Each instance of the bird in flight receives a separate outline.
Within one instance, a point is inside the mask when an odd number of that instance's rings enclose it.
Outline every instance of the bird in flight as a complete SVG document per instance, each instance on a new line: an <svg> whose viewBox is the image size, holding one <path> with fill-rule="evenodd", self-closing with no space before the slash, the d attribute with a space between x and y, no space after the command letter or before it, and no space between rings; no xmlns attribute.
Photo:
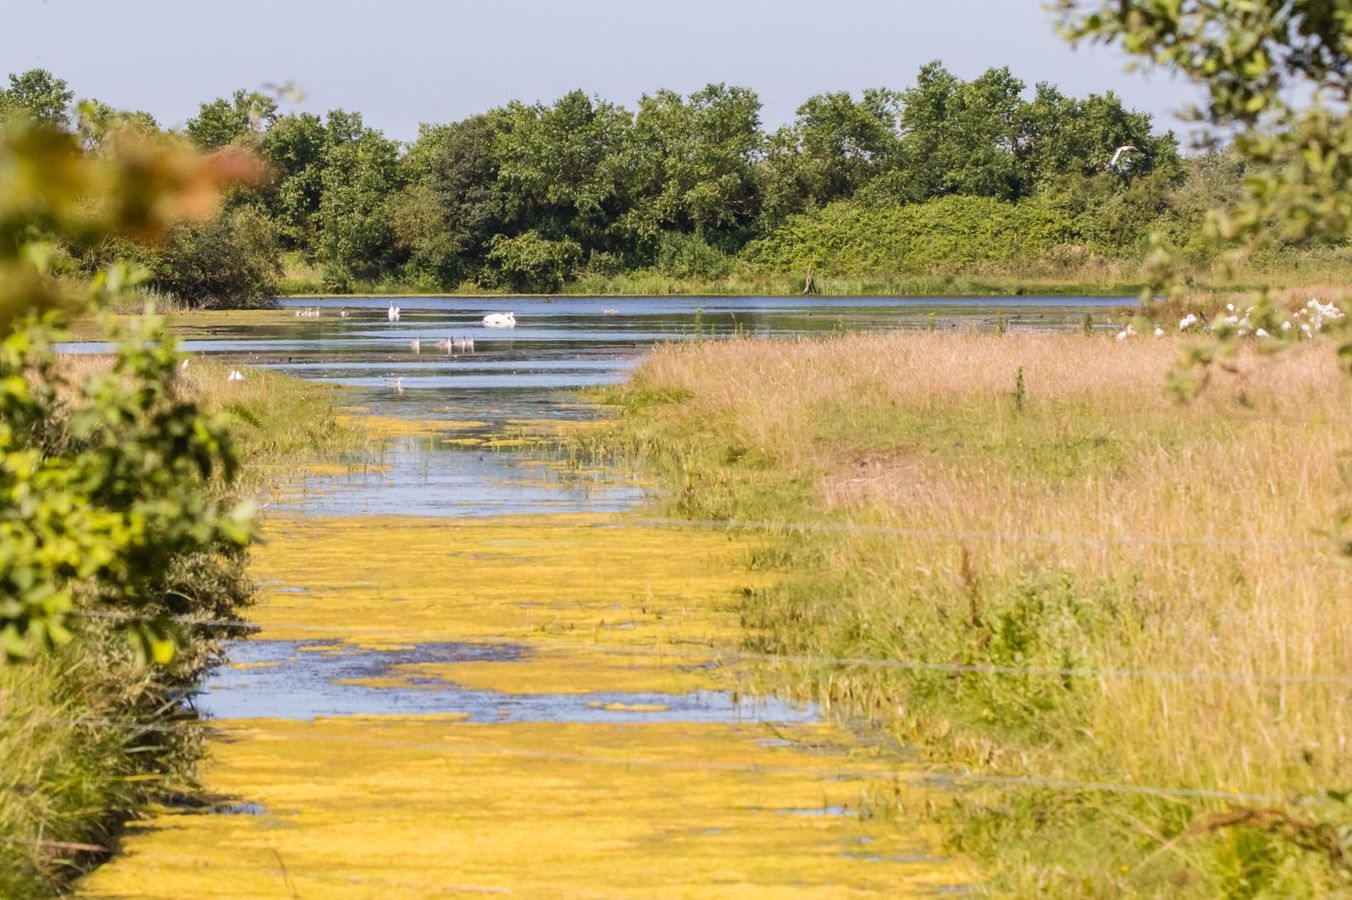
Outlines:
<svg viewBox="0 0 1352 900"><path fill-rule="evenodd" d="M1132 152L1140 152L1138 148L1133 145L1129 144L1117 147L1108 165L1113 166L1117 164L1119 160L1124 154Z"/></svg>

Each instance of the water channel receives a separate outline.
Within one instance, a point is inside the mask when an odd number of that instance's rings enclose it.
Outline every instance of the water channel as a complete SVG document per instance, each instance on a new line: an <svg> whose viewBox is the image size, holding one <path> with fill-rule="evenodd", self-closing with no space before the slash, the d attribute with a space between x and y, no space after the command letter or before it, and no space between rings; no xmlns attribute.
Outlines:
<svg viewBox="0 0 1352 900"><path fill-rule="evenodd" d="M1012 329L1079 328L1086 311L1104 325L1122 298L1013 297L996 299L646 298L344 298L286 301L283 310L258 319L196 318L178 328L183 350L246 369L271 369L344 386L344 406L387 436L378 464L310 474L274 498L253 567L264 593L252 617L262 633L235 643L194 702L219 728L202 781L213 801L199 810L170 809L130 829L119 856L81 884L87 894L103 896L396 896L496 892L532 895L811 895L947 891L968 879L959 862L942 858L923 828L870 821L861 798L897 764L805 705L748 695L718 663L718 650L739 640L734 594L768 576L746 570L746 546L716 532L653 527L638 519L650 489L622 467L564 468L519 437L555 423L587 422L599 414L576 389L621 381L655 342L728 337L800 337L861 330L989 328L999 318ZM519 320L514 329L484 329L483 315L510 308Z"/></svg>

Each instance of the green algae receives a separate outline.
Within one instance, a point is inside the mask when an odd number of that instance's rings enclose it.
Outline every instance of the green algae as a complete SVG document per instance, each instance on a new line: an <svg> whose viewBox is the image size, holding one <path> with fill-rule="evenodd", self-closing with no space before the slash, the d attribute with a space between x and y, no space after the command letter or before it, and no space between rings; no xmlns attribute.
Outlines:
<svg viewBox="0 0 1352 900"><path fill-rule="evenodd" d="M847 896L928 892L965 878L960 864L930 858L923 834L862 816L861 789L887 776L888 763L863 748L846 758L802 751L758 727L730 725L469 724L448 719L394 716L227 724L204 779L223 796L244 798L261 812L247 817L166 812L128 832L122 857L81 884L86 896L293 896L406 897L458 892L508 892L534 896ZM843 740L830 726L814 725L779 732L805 745Z"/></svg>
<svg viewBox="0 0 1352 900"><path fill-rule="evenodd" d="M615 896L854 896L931 891L970 878L961 862L931 858L924 832L862 815L870 790L890 790L894 761L834 726L624 721L474 723L456 715L222 721L201 784L227 808L249 808L250 816L162 809L128 830L118 857L79 884L85 896L415 897L446 893ZM527 651L511 660L396 665L383 675L350 680L371 688L407 688L432 678L504 693L681 693L727 686L736 673L710 664L747 635L735 609L738 595L765 585L767 576L744 565L755 543L715 532L651 527L624 515L557 515L454 520L401 517L271 517L266 542L252 550L252 573L265 587L252 617L266 639L307 641L301 652L332 655L348 648L394 651L436 641L506 641ZM665 703L606 700L590 704L604 714L660 713Z"/></svg>

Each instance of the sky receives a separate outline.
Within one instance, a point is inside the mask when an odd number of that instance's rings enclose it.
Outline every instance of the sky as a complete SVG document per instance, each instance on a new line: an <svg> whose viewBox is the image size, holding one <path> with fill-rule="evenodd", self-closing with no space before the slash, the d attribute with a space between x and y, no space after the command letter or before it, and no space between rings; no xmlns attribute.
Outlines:
<svg viewBox="0 0 1352 900"><path fill-rule="evenodd" d="M1057 36L1042 0L375 0L5 0L0 35L0 75L41 66L67 80L78 97L95 97L118 108L147 110L166 127L181 126L204 100L271 83L293 82L305 98L282 107L320 112L337 107L361 112L367 124L405 141L416 136L419 122L449 122L513 100L549 102L576 87L631 107L641 95L663 87L687 93L719 80L752 88L761 96L766 126L786 124L806 97L827 91L910 86L921 64L937 58L964 79L1004 64L1029 85L1048 80L1074 96L1111 89L1133 107L1155 114L1158 127L1184 130L1172 115L1193 98L1187 89L1163 76L1124 72L1125 58L1101 45L1073 49Z"/></svg>

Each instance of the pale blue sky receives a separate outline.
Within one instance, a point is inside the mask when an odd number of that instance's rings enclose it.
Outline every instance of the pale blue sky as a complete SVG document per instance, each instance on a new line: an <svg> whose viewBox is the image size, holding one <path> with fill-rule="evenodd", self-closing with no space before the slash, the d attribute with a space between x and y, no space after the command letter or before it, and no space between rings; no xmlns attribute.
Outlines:
<svg viewBox="0 0 1352 900"><path fill-rule="evenodd" d="M1123 57L1100 46L1073 50L1056 36L1043 0L526 0L100 0L4 0L4 29L0 30L0 74L42 66L67 79L79 96L94 96L121 108L147 109L168 126L181 125L203 100L267 82L295 81L306 93L303 108L320 111L336 106L356 110L393 137L412 138L420 121L445 122L515 99L548 101L576 87L631 106L641 94L663 87L688 92L715 80L753 87L764 101L764 121L771 126L790 120L797 105L813 93L874 86L907 87L921 64L937 57L962 77L972 77L990 65L1007 65L1030 85L1044 79L1075 95L1112 88L1131 105L1156 114L1159 126L1178 127L1171 114L1190 99L1186 90L1160 76L1123 73Z"/></svg>

